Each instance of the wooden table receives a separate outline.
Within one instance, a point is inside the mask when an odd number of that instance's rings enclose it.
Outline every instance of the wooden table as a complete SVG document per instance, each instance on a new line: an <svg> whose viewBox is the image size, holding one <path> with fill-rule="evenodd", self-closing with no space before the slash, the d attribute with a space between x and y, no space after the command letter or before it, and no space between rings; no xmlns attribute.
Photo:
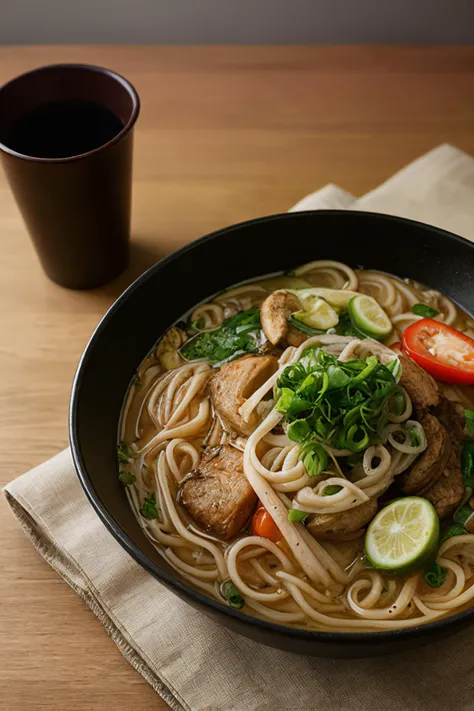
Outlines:
<svg viewBox="0 0 474 711"><path fill-rule="evenodd" d="M129 77L142 97L142 111L136 131L133 226L134 253L131 267L121 279L103 289L86 293L66 291L49 282L41 271L3 176L0 180L0 443L0 483L5 483L67 445L67 410L72 378L80 353L99 318L130 281L163 255L198 236L230 223L287 209L301 197L331 181L360 196L408 162L444 141L474 154L474 48L412 47L291 48L5 47L0 49L0 83L37 65L66 61L106 65ZM0 708L12 711L45 709L92 710L161 709L166 705L125 661L90 611L34 551L1 501L0 532Z"/></svg>

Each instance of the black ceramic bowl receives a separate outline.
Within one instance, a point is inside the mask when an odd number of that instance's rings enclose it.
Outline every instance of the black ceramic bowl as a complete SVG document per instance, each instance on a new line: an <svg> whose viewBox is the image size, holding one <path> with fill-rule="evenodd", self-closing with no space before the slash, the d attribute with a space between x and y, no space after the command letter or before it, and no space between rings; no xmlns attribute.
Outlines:
<svg viewBox="0 0 474 711"><path fill-rule="evenodd" d="M440 621L405 630L376 633L339 633L309 632L263 621L232 609L208 598L179 578L157 553L142 532L132 512L117 474L116 446L119 416L126 391L137 367L164 331L193 305L223 289L243 280L285 270L316 259L332 259L413 278L442 291L470 312L474 314L474 245L452 234L416 222L375 214L340 211L318 211L278 215L251 221L224 229L198 240L169 256L151 268L121 295L100 323L83 355L74 381L70 417L70 439L75 465L86 494L105 525L130 555L159 581L188 603L234 631L260 642L293 652L330 657L380 655L418 646L451 634L474 621L474 608Z"/></svg>

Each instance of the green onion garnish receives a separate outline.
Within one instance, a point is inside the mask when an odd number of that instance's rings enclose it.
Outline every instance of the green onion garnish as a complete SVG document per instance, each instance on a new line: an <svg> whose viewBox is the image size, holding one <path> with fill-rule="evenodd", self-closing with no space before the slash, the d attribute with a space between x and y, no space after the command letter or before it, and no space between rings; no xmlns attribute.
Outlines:
<svg viewBox="0 0 474 711"><path fill-rule="evenodd" d="M229 580L224 582L221 586L221 591L223 596L227 601L230 606L236 609L241 609L245 606L245 601L239 590L231 580Z"/></svg>
<svg viewBox="0 0 474 711"><path fill-rule="evenodd" d="M338 485L330 485L326 486L323 492L323 496L330 496L336 494L343 489L342 488L342 487Z"/></svg>
<svg viewBox="0 0 474 711"><path fill-rule="evenodd" d="M412 428L407 430L409 436L411 441L412 446L415 447L419 446L421 441L420 438L419 434L416 429Z"/></svg>
<svg viewBox="0 0 474 711"><path fill-rule="evenodd" d="M307 512L302 511L293 508L288 511L288 520L292 522L301 522L310 514Z"/></svg>
<svg viewBox="0 0 474 711"><path fill-rule="evenodd" d="M416 315L422 316L424 318L433 318L438 315L439 311L425 304L421 303L416 303L418 304L413 305L411 309L412 313Z"/></svg>
<svg viewBox="0 0 474 711"><path fill-rule="evenodd" d="M121 471L119 474L119 480L125 485L129 486L135 483L136 479L135 475L133 473L125 471Z"/></svg>
<svg viewBox="0 0 474 711"><path fill-rule="evenodd" d="M424 579L429 586L434 588L438 588L442 586L448 574L448 570L435 562L424 574Z"/></svg>
<svg viewBox="0 0 474 711"><path fill-rule="evenodd" d="M140 512L143 517L149 520L152 520L158 518L158 512L156 502L156 496L155 492L150 492L145 498L144 502L140 508Z"/></svg>
<svg viewBox="0 0 474 711"><path fill-rule="evenodd" d="M118 446L117 454L119 462L123 463L127 463L133 456L133 450L123 441L121 441Z"/></svg>

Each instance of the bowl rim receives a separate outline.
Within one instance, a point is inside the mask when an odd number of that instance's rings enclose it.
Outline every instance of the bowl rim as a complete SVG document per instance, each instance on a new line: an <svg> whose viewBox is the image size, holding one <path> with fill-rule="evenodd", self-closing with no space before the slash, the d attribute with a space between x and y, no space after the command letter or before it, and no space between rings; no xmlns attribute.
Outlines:
<svg viewBox="0 0 474 711"><path fill-rule="evenodd" d="M69 411L69 436L73 462L79 479L88 499L104 525L129 555L157 580L186 600L193 600L217 613L229 616L245 627L254 626L274 636L286 635L297 641L355 645L366 643L380 644L400 638L416 638L433 633L474 615L474 606L452 615L433 621L407 628L365 632L327 631L310 630L267 621L232 608L205 595L174 575L170 575L148 558L124 531L107 508L99 499L84 462L78 431L78 414L82 381L93 350L115 313L125 301L149 279L183 254L206 242L218 239L235 230L268 222L294 219L298 216L308 216L322 213L337 217L350 215L358 219L370 219L395 222L401 226L411 224L430 232L438 232L448 241L461 242L474 252L474 244L465 238L432 225L410 219L379 213L351 210L333 209L329 210L310 210L279 213L243 221L211 232L181 247L163 258L150 267L141 275L114 301L100 321L89 340L80 358L73 381Z"/></svg>

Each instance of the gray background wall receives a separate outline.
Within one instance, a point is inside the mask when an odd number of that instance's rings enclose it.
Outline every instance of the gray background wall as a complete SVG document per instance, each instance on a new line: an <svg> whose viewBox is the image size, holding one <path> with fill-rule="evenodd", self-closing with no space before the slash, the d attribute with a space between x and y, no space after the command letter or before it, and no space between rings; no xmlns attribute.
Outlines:
<svg viewBox="0 0 474 711"><path fill-rule="evenodd" d="M416 43L474 43L474 0L0 0L0 44L85 43L200 44L287 44Z"/></svg>

